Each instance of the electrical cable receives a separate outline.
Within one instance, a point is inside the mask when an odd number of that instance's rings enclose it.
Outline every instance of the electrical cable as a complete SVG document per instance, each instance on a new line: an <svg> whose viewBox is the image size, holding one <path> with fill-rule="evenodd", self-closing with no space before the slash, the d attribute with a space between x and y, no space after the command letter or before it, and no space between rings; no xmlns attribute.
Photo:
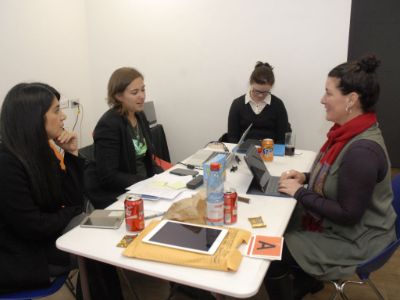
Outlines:
<svg viewBox="0 0 400 300"><path fill-rule="evenodd" d="M203 170L203 168L201 167L195 166L191 164L188 164L181 162L176 163L179 164L186 166L188 169L194 169Z"/></svg>
<svg viewBox="0 0 400 300"><path fill-rule="evenodd" d="M82 126L84 115L84 109L83 105L79 104L78 108L79 107L80 108L81 116L80 122L79 125L79 141L82 142Z"/></svg>
<svg viewBox="0 0 400 300"><path fill-rule="evenodd" d="M74 131L77 124L80 112L80 104L77 102L73 102L74 105L77 105L77 112L74 124L72 130L73 131Z"/></svg>

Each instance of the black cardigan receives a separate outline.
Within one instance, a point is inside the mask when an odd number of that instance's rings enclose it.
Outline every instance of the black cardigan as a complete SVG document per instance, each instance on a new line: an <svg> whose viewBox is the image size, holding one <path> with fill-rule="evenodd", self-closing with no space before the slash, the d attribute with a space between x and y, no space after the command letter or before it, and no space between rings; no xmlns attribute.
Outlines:
<svg viewBox="0 0 400 300"><path fill-rule="evenodd" d="M0 292L6 292L39 287L49 283L49 275L48 264L68 265L70 262L68 254L59 250L55 246L55 242L72 218L82 212L83 198L83 160L67 153L65 157L66 172L59 170L62 181L62 199L54 199L56 208L40 208L34 202L28 174L20 161L11 153L3 147L0 147Z"/></svg>
<svg viewBox="0 0 400 300"><path fill-rule="evenodd" d="M261 140L265 138L272 138L275 143L284 144L285 132L288 131L288 116L283 101L274 95L271 95L271 101L270 105L266 105L264 109L258 115L254 113L249 103L245 104L245 95L243 95L233 101L229 111L228 122L228 142L237 143L240 137L249 125L253 123L252 127L246 138L247 139L252 139Z"/></svg>
<svg viewBox="0 0 400 300"><path fill-rule="evenodd" d="M125 192L126 187L152 176L158 171L153 162L152 155L154 152L149 125L143 113L136 113L137 120L147 144L148 149L144 159L147 172L147 177L140 176L136 171L136 160L135 151L131 136L128 129L128 119L113 108L105 112L96 125L94 132L94 152L95 160L85 173L85 183L87 194L93 205L97 208L105 208L116 200L117 196Z"/></svg>

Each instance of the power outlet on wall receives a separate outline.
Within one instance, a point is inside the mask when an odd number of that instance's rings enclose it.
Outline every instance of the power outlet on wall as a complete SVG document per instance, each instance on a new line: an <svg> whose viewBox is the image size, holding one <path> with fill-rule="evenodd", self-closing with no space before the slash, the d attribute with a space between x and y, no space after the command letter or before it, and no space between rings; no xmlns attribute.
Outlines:
<svg viewBox="0 0 400 300"><path fill-rule="evenodd" d="M79 103L79 99L70 99L69 101L68 99L69 107L70 108L74 108L78 107L80 102Z"/></svg>
<svg viewBox="0 0 400 300"><path fill-rule="evenodd" d="M69 101L67 100L61 100L59 104L60 105L60 109L67 109L69 106Z"/></svg>

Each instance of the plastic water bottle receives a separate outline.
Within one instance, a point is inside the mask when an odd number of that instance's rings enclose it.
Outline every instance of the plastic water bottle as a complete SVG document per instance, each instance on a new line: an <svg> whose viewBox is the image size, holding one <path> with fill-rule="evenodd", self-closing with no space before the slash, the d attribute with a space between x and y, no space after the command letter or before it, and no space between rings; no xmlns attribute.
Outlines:
<svg viewBox="0 0 400 300"><path fill-rule="evenodd" d="M210 173L208 177L207 184L207 225L222 226L224 223L224 192L223 177L220 163L210 163Z"/></svg>

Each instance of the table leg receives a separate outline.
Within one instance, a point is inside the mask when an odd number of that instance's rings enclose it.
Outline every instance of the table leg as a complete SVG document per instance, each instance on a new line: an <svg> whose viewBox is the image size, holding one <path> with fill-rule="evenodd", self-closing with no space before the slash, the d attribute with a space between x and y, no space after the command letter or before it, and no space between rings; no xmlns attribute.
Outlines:
<svg viewBox="0 0 400 300"><path fill-rule="evenodd" d="M81 286L83 297L84 300L91 300L90 291L88 281L88 276L87 271L85 258L81 256L79 256L77 257L80 275L80 278Z"/></svg>

